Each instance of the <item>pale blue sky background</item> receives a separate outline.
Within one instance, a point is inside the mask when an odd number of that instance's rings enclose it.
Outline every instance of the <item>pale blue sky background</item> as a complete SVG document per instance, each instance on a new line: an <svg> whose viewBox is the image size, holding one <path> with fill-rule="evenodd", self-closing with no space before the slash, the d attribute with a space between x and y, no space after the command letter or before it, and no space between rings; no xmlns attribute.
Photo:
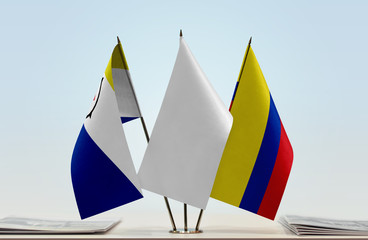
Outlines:
<svg viewBox="0 0 368 240"><path fill-rule="evenodd" d="M331 217L368 219L368 139L368 119L366 94L368 87L367 71L368 41L368 1L259 1L49 1L0 1L0 67L2 75L0 101L1 116L0 135L0 215L16 214L20 215L54 217L62 214L78 219L78 215L70 178L70 159L76 139L113 49L118 34L122 42L143 114L150 133L157 116L171 73L179 46L179 28L183 29L184 37L204 71L226 105L229 105L249 37L253 36L252 46L260 64L294 149L294 164L278 215L289 213ZM101 215L105 216L122 216L126 213L165 212L164 202L160 196L144 191L146 198ZM136 168L140 165L146 144L139 120L126 125L125 130ZM251 214L244 211L211 199L207 208L208 213ZM181 210L181 205L174 203L174 210Z"/></svg>

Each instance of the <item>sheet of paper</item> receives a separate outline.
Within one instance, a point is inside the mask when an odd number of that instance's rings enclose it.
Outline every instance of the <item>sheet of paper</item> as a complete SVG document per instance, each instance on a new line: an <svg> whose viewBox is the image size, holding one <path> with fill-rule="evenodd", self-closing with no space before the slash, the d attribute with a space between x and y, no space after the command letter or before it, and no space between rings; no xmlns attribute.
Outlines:
<svg viewBox="0 0 368 240"><path fill-rule="evenodd" d="M321 218L300 216L292 215L288 215L280 218L279 220L282 225L294 233L298 235L368 235L368 221L346 220L341 220Z"/></svg>
<svg viewBox="0 0 368 240"><path fill-rule="evenodd" d="M67 234L72 233L99 233L107 231L121 221L119 220L114 220L92 221L75 221L53 220L39 219L33 218L11 217L7 217L0 220L0 233L38 233L63 233Z"/></svg>

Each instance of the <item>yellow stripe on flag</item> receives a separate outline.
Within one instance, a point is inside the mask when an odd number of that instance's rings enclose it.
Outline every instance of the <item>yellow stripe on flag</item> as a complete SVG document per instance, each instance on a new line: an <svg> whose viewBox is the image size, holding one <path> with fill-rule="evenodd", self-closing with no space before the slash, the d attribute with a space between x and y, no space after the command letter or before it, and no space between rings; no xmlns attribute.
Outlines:
<svg viewBox="0 0 368 240"><path fill-rule="evenodd" d="M119 42L115 48L114 49L113 56L112 54L113 59L113 63L112 68L118 68L122 69L129 70L129 69L125 56L122 46L123 45Z"/></svg>
<svg viewBox="0 0 368 240"><path fill-rule="evenodd" d="M105 71L105 76L110 85L113 90L114 90L114 86L113 81L111 63L112 63L112 57L111 57Z"/></svg>
<svg viewBox="0 0 368 240"><path fill-rule="evenodd" d="M112 73L112 68L118 68L122 69L129 70L128 66L123 49L121 43L118 43L115 47L106 69L105 71L105 75L109 83L113 90L114 90L114 87Z"/></svg>
<svg viewBox="0 0 368 240"><path fill-rule="evenodd" d="M233 103L231 110L233 117L233 125L222 156L211 194L211 197L235 206L239 206L254 166L263 138L268 118L270 102L270 93L263 75L257 60L251 47L249 45L249 51L239 77L239 84Z"/></svg>

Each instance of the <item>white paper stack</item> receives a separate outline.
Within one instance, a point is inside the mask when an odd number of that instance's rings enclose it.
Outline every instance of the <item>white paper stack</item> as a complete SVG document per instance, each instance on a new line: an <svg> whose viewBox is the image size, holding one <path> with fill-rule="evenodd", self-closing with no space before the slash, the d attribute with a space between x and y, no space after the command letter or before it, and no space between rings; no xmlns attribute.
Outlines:
<svg viewBox="0 0 368 240"><path fill-rule="evenodd" d="M322 218L310 217L299 216L293 215L287 215L280 218L279 221L282 225L294 233L298 235L328 235L363 236L368 235L368 221L344 220L339 220Z"/></svg>
<svg viewBox="0 0 368 240"><path fill-rule="evenodd" d="M30 218L12 217L7 217L0 220L0 234L11 234L15 233L34 234L55 234L88 233L99 233L106 232L118 223L119 223L119 220L88 221L72 221L50 220Z"/></svg>

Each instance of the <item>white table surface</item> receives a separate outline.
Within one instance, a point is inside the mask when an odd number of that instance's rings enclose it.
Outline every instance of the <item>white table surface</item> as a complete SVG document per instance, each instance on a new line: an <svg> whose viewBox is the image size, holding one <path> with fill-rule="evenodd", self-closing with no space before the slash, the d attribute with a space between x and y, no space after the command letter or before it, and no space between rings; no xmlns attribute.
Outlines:
<svg viewBox="0 0 368 240"><path fill-rule="evenodd" d="M29 234L0 234L0 239L92 239L145 239L154 238L158 239L177 238L185 238L198 239L202 238L209 239L226 239L230 238L235 239L368 239L368 236L302 236L304 237L297 236L284 228L276 221L271 221L255 215L233 215L219 214L213 215L204 213L202 220L201 227L204 233L194 234L175 234L169 233L171 227L169 219L167 215L163 214L145 216L141 215L131 215L123 216L121 222L108 232L101 234L73 234L65 235L53 234L49 235ZM194 227L197 215L189 218L188 227ZM182 228L182 220L181 216L176 216L176 223L178 228Z"/></svg>

